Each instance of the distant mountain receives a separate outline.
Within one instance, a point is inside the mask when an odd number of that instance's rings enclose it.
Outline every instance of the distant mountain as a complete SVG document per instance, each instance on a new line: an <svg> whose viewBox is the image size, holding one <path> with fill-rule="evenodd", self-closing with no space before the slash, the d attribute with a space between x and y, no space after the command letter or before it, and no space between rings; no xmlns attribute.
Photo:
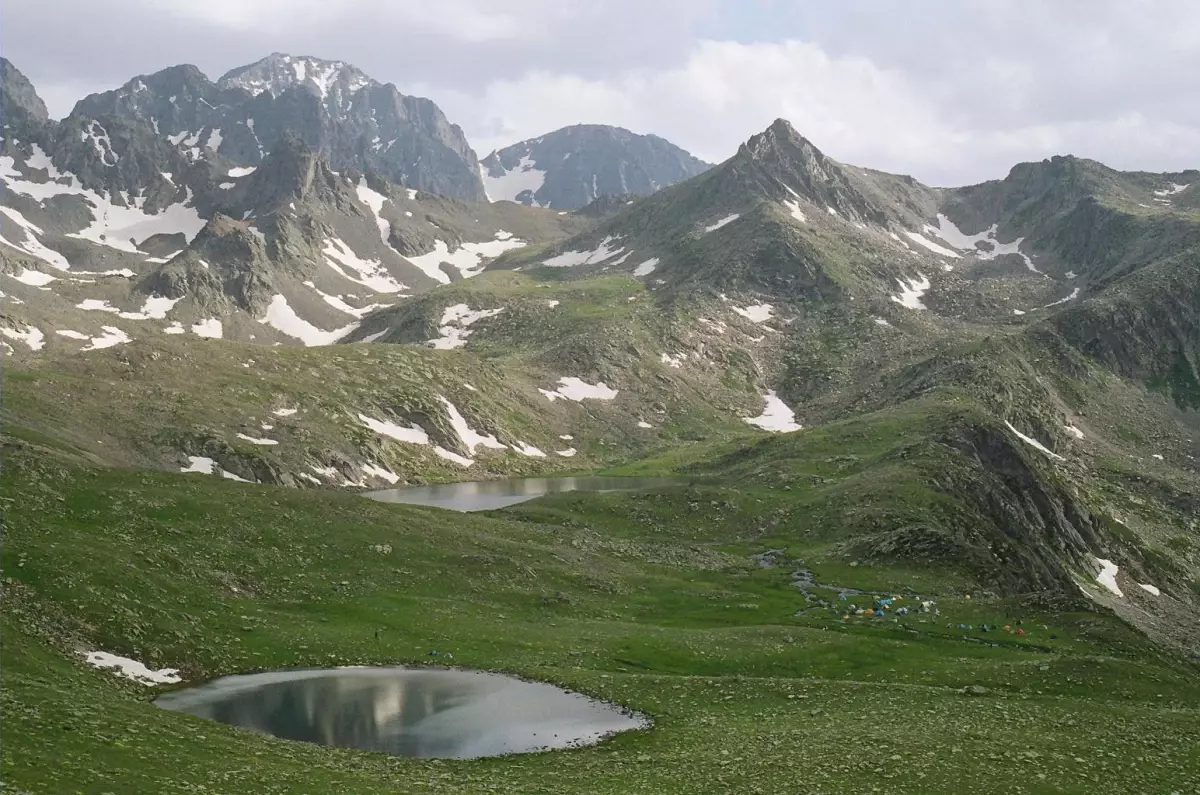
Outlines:
<svg viewBox="0 0 1200 795"><path fill-rule="evenodd" d="M452 124L431 100L403 95L393 85L379 83L346 63L275 53L257 62L231 71L214 83L192 65L176 66L135 78L118 89L87 97L78 103L71 115L95 118L106 116L147 123L195 160L212 152L236 165L257 165L283 133L295 133L310 148L326 157L334 169L376 172L390 181L423 191L468 200L486 199L474 154L459 126Z"/></svg>
<svg viewBox="0 0 1200 795"><path fill-rule="evenodd" d="M658 136L636 134L621 128L602 125L575 125L495 151L480 163L489 198L493 201L508 200L530 205L565 210L578 210L604 195L643 196L702 173L711 166Z"/></svg>

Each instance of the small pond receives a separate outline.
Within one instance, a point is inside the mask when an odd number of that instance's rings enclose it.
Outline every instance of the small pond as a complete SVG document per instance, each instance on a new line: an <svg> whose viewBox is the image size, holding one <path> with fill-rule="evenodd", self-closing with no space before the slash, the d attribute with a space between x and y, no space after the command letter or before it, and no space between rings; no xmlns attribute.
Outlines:
<svg viewBox="0 0 1200 795"><path fill-rule="evenodd" d="M585 476L579 477L523 478L413 486L367 492L365 496L381 501L423 505L461 511L491 510L530 500L548 493L579 490L594 492L629 491L655 488L682 483L681 479L658 477L623 477Z"/></svg>
<svg viewBox="0 0 1200 795"><path fill-rule="evenodd" d="M650 721L636 713L546 684L529 682L507 676L478 671L392 667L364 668L297 670L225 677L196 687L165 694L154 701L160 707L226 723L278 737L330 746L362 749L409 757L472 758L590 745L613 733L647 727Z"/></svg>

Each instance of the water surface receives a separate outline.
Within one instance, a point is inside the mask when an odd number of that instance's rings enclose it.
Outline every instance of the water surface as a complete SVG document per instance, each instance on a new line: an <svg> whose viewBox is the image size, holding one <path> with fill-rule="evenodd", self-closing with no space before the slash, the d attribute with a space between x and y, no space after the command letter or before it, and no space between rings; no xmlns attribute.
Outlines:
<svg viewBox="0 0 1200 795"><path fill-rule="evenodd" d="M507 676L477 671L389 667L285 671L226 677L195 687L163 695L155 701L158 706L250 729L281 738L416 757L471 758L563 748L595 743L613 733L647 727L644 716L548 684L528 682Z"/></svg>
<svg viewBox="0 0 1200 795"><path fill-rule="evenodd" d="M577 477L525 478L413 486L368 492L364 495L380 501L424 505L462 511L474 511L495 509L530 500L548 493L579 490L593 492L630 491L654 488L681 483L677 478L584 476Z"/></svg>

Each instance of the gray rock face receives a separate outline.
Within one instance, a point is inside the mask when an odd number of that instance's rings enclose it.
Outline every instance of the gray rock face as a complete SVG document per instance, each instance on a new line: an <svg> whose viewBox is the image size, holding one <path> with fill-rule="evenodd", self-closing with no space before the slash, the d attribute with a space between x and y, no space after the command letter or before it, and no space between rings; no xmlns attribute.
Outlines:
<svg viewBox="0 0 1200 795"><path fill-rule="evenodd" d="M131 80L119 89L89 96L76 105L72 115L93 118L108 116L146 123L195 161L212 152L239 166L257 165L285 133L291 133L328 160L335 170L371 171L410 188L467 200L485 200L475 156L459 127L450 123L438 107L427 99L405 96L392 85L379 83L346 63L275 53L253 64L233 70L214 83L192 65L177 66Z"/></svg>
<svg viewBox="0 0 1200 795"><path fill-rule="evenodd" d="M38 95L31 82L7 59L0 57L0 108L6 124L13 114L27 115L38 121L47 121L49 117L45 104Z"/></svg>
<svg viewBox="0 0 1200 795"><path fill-rule="evenodd" d="M495 151L480 163L491 201L507 200L525 204L567 210L580 209L603 195L643 196L706 171L711 166L658 136L636 134L620 128L601 125L575 125Z"/></svg>

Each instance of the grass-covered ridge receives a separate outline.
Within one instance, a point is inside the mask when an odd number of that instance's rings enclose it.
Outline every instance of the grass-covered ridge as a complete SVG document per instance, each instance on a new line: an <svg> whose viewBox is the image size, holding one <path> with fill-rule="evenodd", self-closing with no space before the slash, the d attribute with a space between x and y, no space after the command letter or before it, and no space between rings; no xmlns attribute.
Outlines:
<svg viewBox="0 0 1200 795"><path fill-rule="evenodd" d="M886 475L892 455L961 420L929 407L764 442L746 452L694 448L647 462L642 471L695 471L696 477L654 495L564 494L487 516L372 503L354 495L249 485L167 473L81 468L68 451L48 452L36 440L10 443L5 450L4 779L20 791L427 792L587 792L803 791L1010 792L1014 766L1030 792L1186 790L1200 781L1192 749L1200 740L1194 667L1155 647L1109 613L1045 611L991 594L974 571L845 556L839 549L873 508L857 502L839 525L836 505L862 497L855 472ZM190 678L290 666L426 662L432 648L454 652L455 663L553 681L645 711L656 719L654 729L571 752L471 762L414 761L272 740L154 708L142 688L83 667L80 651L101 649L180 669ZM898 619L847 615L872 595L838 601L834 586L935 600L939 611ZM925 512L931 493L917 466L912 477L900 469L888 511ZM1007 624L1019 616L1029 635L965 633L957 625ZM814 573L808 597L790 582L798 566ZM750 556L782 547L774 567L762 568ZM986 689L982 698L961 693L972 684Z"/></svg>

